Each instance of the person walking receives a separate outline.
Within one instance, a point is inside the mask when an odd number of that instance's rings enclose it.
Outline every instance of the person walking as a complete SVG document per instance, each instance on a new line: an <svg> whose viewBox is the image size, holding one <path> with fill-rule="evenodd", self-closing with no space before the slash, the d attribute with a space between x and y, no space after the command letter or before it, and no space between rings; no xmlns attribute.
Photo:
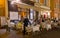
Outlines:
<svg viewBox="0 0 60 38"><path fill-rule="evenodd" d="M28 18L26 18L28 17L24 18L23 23L24 23L23 30L23 34L24 36L26 32L26 28L30 22Z"/></svg>

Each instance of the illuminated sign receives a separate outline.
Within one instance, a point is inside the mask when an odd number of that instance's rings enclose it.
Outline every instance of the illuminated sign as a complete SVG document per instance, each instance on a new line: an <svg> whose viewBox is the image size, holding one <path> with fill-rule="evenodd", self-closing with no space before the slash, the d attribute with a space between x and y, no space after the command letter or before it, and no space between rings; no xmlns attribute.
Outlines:
<svg viewBox="0 0 60 38"><path fill-rule="evenodd" d="M30 9L30 19L33 19L33 15L34 11L33 9Z"/></svg>
<svg viewBox="0 0 60 38"><path fill-rule="evenodd" d="M18 12L11 12L10 10L10 20L18 20L19 19L18 16Z"/></svg>

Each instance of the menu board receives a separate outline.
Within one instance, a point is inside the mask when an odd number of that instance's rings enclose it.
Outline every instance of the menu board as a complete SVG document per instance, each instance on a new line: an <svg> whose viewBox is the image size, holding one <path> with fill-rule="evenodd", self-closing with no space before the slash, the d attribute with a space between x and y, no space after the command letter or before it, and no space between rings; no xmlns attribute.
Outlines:
<svg viewBox="0 0 60 38"><path fill-rule="evenodd" d="M0 16L1 20L1 26L7 25L6 24L6 19L3 15L1 18Z"/></svg>
<svg viewBox="0 0 60 38"><path fill-rule="evenodd" d="M18 12L10 12L10 20L18 20Z"/></svg>

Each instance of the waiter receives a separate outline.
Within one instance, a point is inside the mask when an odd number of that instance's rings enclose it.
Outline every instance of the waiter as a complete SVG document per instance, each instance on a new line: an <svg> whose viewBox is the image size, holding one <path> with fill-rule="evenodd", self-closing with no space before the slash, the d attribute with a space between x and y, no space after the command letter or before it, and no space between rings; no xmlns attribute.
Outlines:
<svg viewBox="0 0 60 38"><path fill-rule="evenodd" d="M26 17L25 16L23 23L24 23L23 30L24 28L23 32L24 36L26 32L26 28L28 25L28 23L30 23L29 19Z"/></svg>

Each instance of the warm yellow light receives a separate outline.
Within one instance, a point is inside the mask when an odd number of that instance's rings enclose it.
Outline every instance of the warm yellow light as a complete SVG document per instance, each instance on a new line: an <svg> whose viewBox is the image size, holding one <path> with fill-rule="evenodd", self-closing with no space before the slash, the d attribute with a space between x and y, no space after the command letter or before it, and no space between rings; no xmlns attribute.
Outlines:
<svg viewBox="0 0 60 38"><path fill-rule="evenodd" d="M5 5L5 0L0 0L0 6L4 7Z"/></svg>

